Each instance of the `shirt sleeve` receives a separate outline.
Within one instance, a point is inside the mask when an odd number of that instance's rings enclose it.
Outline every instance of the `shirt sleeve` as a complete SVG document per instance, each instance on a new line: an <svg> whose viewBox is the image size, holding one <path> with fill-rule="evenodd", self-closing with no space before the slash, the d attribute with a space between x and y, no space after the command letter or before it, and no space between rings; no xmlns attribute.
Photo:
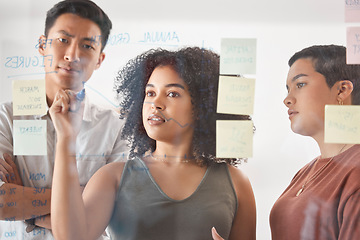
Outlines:
<svg viewBox="0 0 360 240"><path fill-rule="evenodd" d="M124 122L124 120L116 120L120 122L120 126L121 126L118 130L115 140L111 155L109 157L107 160L107 163L118 161L127 161L128 159L129 152L129 148L127 144L127 141L121 138L121 132Z"/></svg>
<svg viewBox="0 0 360 240"><path fill-rule="evenodd" d="M360 239L360 190L357 190L356 192L349 197L346 203L343 214L343 222L342 222L339 234L339 240L356 239Z"/></svg>
<svg viewBox="0 0 360 240"><path fill-rule="evenodd" d="M8 104L1 104L0 107L0 158L3 158L3 153L7 153L11 155L13 154L13 136L12 131L13 127L12 110L12 106L9 102ZM1 179L0 182L0 188L4 183Z"/></svg>

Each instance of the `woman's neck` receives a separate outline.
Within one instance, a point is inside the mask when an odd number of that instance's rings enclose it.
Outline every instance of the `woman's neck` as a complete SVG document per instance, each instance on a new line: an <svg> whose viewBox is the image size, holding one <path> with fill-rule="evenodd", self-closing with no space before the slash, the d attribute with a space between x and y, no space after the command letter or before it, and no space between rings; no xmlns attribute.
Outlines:
<svg viewBox="0 0 360 240"><path fill-rule="evenodd" d="M157 141L155 150L153 153L154 156L169 158L173 159L175 161L180 160L178 161L185 159L183 158L189 159L193 158L193 155L191 150L191 146L188 144L178 145L180 144L175 145Z"/></svg>
<svg viewBox="0 0 360 240"><path fill-rule="evenodd" d="M324 142L321 144L318 143L320 150L321 154L321 158L329 158L338 155L343 152L352 147L355 144L346 144L328 143L324 143Z"/></svg>

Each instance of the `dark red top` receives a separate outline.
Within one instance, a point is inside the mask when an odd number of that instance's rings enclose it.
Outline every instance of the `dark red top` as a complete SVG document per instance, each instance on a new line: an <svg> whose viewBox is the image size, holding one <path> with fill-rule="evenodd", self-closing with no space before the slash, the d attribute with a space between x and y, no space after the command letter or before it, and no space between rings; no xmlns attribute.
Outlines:
<svg viewBox="0 0 360 240"><path fill-rule="evenodd" d="M296 195L306 180L310 172L311 175L329 161L331 158L321 159L315 164L315 159L300 170L294 177L290 184L274 205L270 214L270 223L273 240L308 240L312 239L341 240L349 240L360 239L360 145L356 145L336 156L330 163L313 181L309 182L303 192L297 198Z"/></svg>

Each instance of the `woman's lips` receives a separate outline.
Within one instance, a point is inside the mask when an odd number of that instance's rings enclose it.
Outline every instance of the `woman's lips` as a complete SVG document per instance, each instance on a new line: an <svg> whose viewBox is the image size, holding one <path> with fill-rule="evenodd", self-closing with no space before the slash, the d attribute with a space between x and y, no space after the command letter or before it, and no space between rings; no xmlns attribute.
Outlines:
<svg viewBox="0 0 360 240"><path fill-rule="evenodd" d="M149 116L147 120L150 125L159 125L166 122L165 119L157 115L153 114Z"/></svg>
<svg viewBox="0 0 360 240"><path fill-rule="evenodd" d="M291 118L297 114L299 112L289 109L288 112L289 118Z"/></svg>

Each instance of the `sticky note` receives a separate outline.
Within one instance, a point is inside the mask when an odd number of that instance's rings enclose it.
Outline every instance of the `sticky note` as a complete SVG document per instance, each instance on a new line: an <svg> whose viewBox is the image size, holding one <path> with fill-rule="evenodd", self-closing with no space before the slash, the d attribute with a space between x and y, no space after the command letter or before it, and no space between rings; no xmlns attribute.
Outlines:
<svg viewBox="0 0 360 240"><path fill-rule="evenodd" d="M256 74L256 39L222 39L221 42L220 65L220 74L225 75L233 75L252 74Z"/></svg>
<svg viewBox="0 0 360 240"><path fill-rule="evenodd" d="M360 144L360 105L325 105L325 142L330 143L339 143Z"/></svg>
<svg viewBox="0 0 360 240"><path fill-rule="evenodd" d="M251 120L216 120L216 158L235 158L250 157L252 156L253 142L253 124Z"/></svg>
<svg viewBox="0 0 360 240"><path fill-rule="evenodd" d="M254 107L255 79L252 79L240 77L220 76L219 79L218 97L217 106L217 112L220 113L231 114L235 114L252 115Z"/></svg>
<svg viewBox="0 0 360 240"><path fill-rule="evenodd" d="M347 51L346 54L347 64L360 64L360 27L348 27L347 30L347 42L346 47Z"/></svg>
<svg viewBox="0 0 360 240"><path fill-rule="evenodd" d="M14 152L14 155L47 155L47 134L46 127L47 129L46 120L14 120L13 123Z"/></svg>
<svg viewBox="0 0 360 240"><path fill-rule="evenodd" d="M345 0L345 22L360 22L360 2L357 0Z"/></svg>
<svg viewBox="0 0 360 240"><path fill-rule="evenodd" d="M13 83L13 116L24 115L41 115L46 114L47 109L46 104L45 84L45 80L14 80Z"/></svg>

